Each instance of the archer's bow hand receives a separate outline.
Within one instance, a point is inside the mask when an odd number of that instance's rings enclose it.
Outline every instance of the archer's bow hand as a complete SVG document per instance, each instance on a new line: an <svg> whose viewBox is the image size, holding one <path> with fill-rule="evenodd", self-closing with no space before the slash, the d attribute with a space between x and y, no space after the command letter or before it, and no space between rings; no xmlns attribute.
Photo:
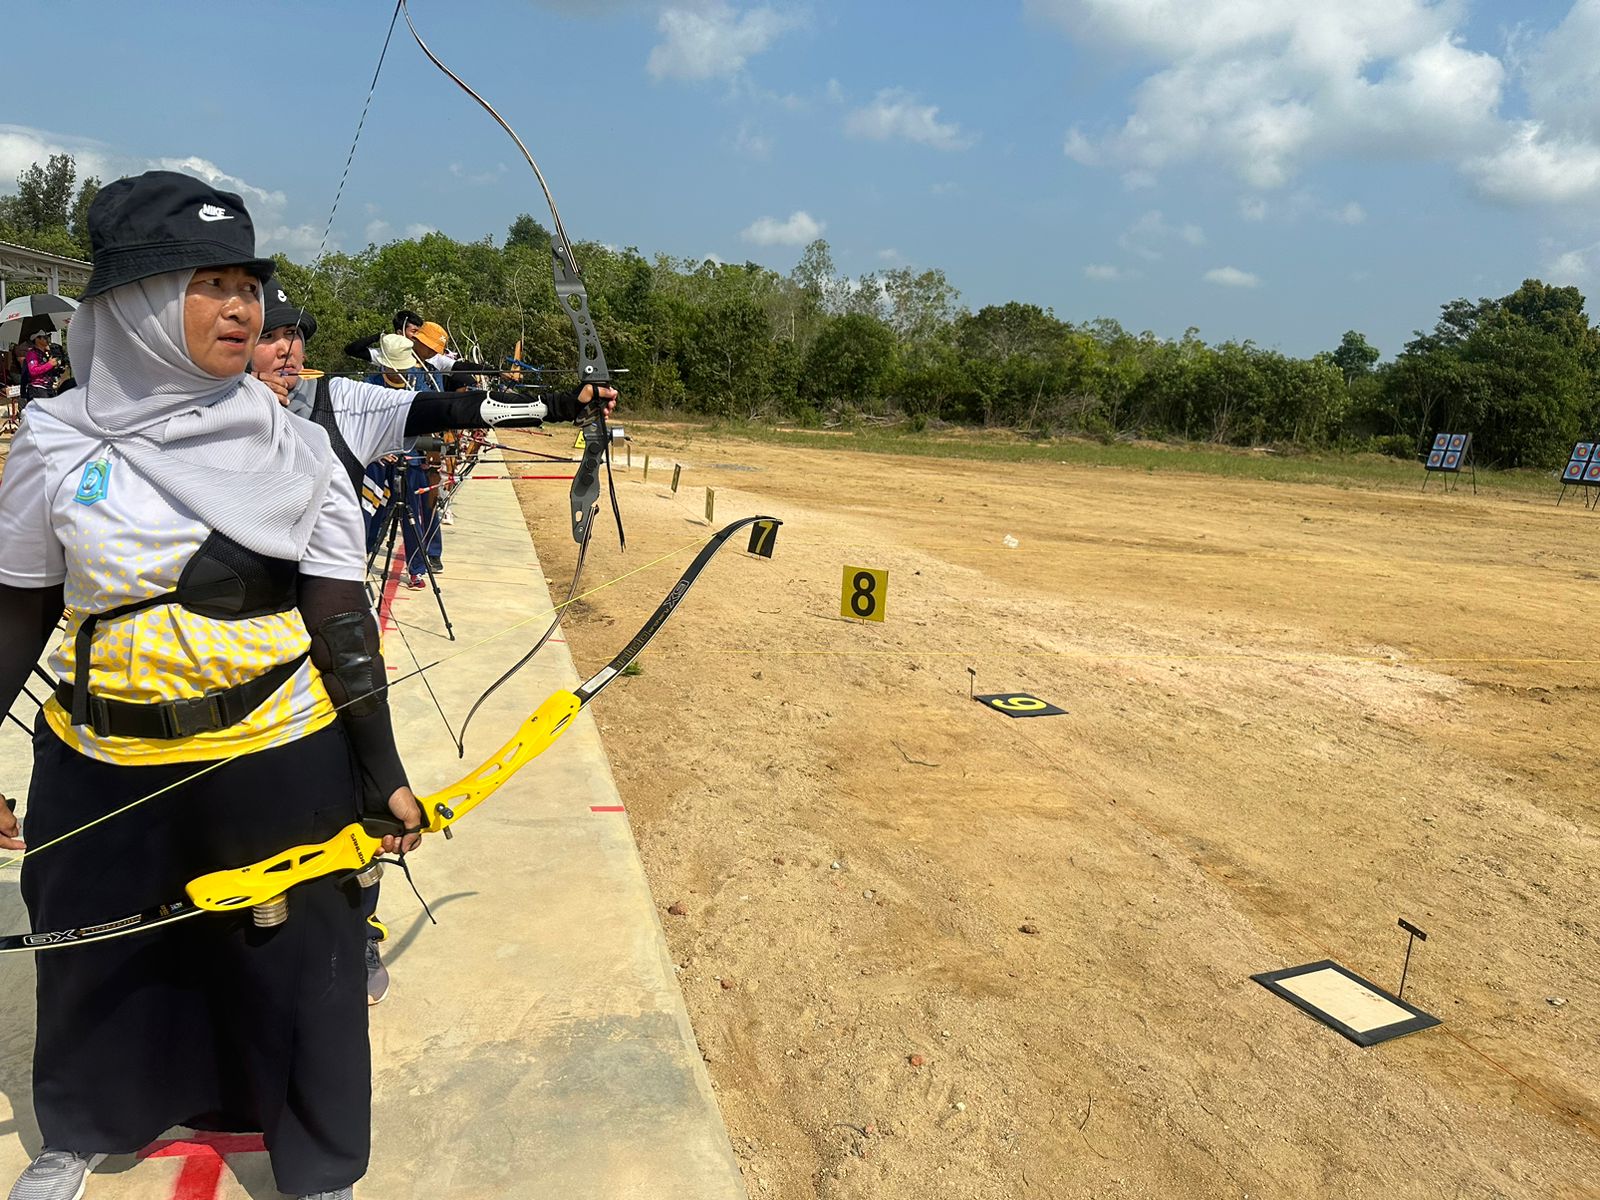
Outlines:
<svg viewBox="0 0 1600 1200"><path fill-rule="evenodd" d="M388 799L388 808L404 829L412 831L403 835L386 835L381 838L382 850L385 854L408 853L416 849L421 841L421 830L425 823L423 812L417 798L408 786L402 786L394 791Z"/></svg>
<svg viewBox="0 0 1600 1200"><path fill-rule="evenodd" d="M575 424L586 425L598 416L609 418L615 409L618 399L618 392L612 387L586 384L574 395L575 407L572 419ZM598 406L603 404L603 411L597 411Z"/></svg>

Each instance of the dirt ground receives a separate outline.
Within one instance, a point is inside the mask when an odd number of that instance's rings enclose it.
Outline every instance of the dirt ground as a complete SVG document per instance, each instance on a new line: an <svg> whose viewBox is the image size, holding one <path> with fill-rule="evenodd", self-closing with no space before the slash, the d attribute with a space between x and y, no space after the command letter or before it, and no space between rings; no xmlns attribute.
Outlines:
<svg viewBox="0 0 1600 1200"><path fill-rule="evenodd" d="M620 557L609 525L598 530L588 587L705 535L704 487L716 487L716 524L760 511L784 519L772 562L724 552L644 659L642 676L618 681L594 706L642 852L691 1012L752 1197L900 1200L1059 1197L1600 1197L1600 915L1596 914L1598 671L1588 609L1600 593L1599 515L1548 500L1352 490L1062 466L1010 466L782 448L662 426L634 429L633 469L617 476L630 549ZM1405 995L1446 1024L1372 1049L1358 1048L1251 981L1250 974L1330 957L1393 991L1405 949L1400 915L1424 928ZM581 671L606 662L666 592L688 552L577 604L565 626ZM551 483L518 484L549 576L564 587L574 554ZM877 625L839 617L843 565L888 569L887 620ZM1069 714L1016 721L968 701L970 666L981 692L1031 691Z"/></svg>

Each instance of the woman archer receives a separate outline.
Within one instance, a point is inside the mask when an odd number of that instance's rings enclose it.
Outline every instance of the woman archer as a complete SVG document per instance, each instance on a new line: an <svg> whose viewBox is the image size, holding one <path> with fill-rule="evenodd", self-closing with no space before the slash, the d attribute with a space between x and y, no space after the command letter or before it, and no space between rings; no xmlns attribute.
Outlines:
<svg viewBox="0 0 1600 1200"><path fill-rule="evenodd" d="M246 370L263 323L262 286L274 264L256 256L252 222L239 197L174 172L152 172L104 187L88 212L94 269L72 329L80 387L34 404L10 452L0 493L0 703L13 701L65 608L70 610L66 637L49 662L58 684L36 723L26 836L39 850L25 861L20 885L34 930L73 928L134 913L179 896L190 878L329 837L357 814L386 822L385 852L414 848L421 817L393 739L377 630L363 591L364 540L358 503L322 429L291 417ZM306 1200L347 1200L366 1169L370 1138L370 1071L361 911L355 885L326 878L295 889L284 924L258 930L245 915L204 918L38 957L33 1104L44 1147L11 1190L11 1200L77 1200L98 1158L138 1150L170 1127L263 1132L279 1190ZM26 849L16 820L0 806L0 847Z"/></svg>

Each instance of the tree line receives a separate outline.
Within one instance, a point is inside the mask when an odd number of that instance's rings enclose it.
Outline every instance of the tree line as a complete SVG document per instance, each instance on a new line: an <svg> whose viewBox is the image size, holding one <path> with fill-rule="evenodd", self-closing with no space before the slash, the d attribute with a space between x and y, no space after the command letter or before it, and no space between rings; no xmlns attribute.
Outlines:
<svg viewBox="0 0 1600 1200"><path fill-rule="evenodd" d="M609 365L623 369L628 404L635 409L816 425L898 418L918 428L945 423L1005 428L1033 437L1080 435L1108 440L1142 438L1311 449L1371 450L1413 458L1437 429L1472 431L1479 461L1502 466L1552 467L1563 461L1572 443L1600 431L1600 330L1591 325L1580 290L1528 280L1508 296L1444 302L1433 329L1417 335L1389 362L1355 330L1329 350L1298 358L1246 341L1205 342L1193 327L1177 340L1129 331L1111 318L1072 323L1037 305L1014 302L967 310L941 270L899 268L848 278L836 270L826 241L817 240L787 275L756 264L681 259L588 243L575 247ZM299 265L279 256L281 278L321 325L308 353L311 365L334 372L351 369L339 347L384 328L396 309L409 308L445 325L466 353L499 361L520 342L524 361L558 368L575 361L571 328L554 298L546 227L524 213L502 239L462 243L437 232ZM72 159L61 155L20 175L16 196L0 198L0 238L79 257L87 255L83 219L99 181L76 188Z"/></svg>

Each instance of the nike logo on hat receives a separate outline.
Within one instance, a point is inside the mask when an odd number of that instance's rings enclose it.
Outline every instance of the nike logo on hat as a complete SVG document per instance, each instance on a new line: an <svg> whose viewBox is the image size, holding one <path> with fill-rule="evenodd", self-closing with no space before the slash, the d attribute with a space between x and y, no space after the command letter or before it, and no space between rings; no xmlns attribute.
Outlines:
<svg viewBox="0 0 1600 1200"><path fill-rule="evenodd" d="M206 204L200 207L197 214L202 221L211 222L234 219L232 214L228 213L218 205Z"/></svg>

